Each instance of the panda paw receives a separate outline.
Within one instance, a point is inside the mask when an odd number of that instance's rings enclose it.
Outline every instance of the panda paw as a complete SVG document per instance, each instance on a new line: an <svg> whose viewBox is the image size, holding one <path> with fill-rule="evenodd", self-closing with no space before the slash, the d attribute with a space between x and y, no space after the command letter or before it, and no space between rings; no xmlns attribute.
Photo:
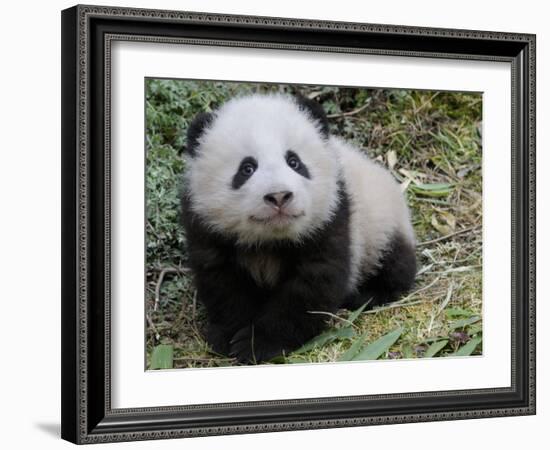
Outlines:
<svg viewBox="0 0 550 450"><path fill-rule="evenodd" d="M230 342L230 348L229 355L236 358L241 363L255 364L269 360L278 355L283 353L284 349L281 343L268 337L252 324L239 330L233 337Z"/></svg>
<svg viewBox="0 0 550 450"><path fill-rule="evenodd" d="M225 330L221 327L214 324L209 324L206 333L206 340L213 352L224 355L228 354L230 348L229 345L229 338Z"/></svg>

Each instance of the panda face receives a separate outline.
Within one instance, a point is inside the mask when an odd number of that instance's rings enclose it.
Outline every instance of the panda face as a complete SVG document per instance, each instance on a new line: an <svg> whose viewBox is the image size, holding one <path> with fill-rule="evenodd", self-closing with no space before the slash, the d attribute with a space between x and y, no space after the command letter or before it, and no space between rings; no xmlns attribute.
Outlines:
<svg viewBox="0 0 550 450"><path fill-rule="evenodd" d="M287 150L283 156L278 152L271 156L262 157L261 166L256 158L248 156L243 159L232 179L231 186L233 190L241 190L240 197L241 204L249 213L249 219L253 224L257 224L269 231L284 231L305 215L305 211L310 209L311 196L307 195L309 181L311 177L306 165L293 150Z"/></svg>
<svg viewBox="0 0 550 450"><path fill-rule="evenodd" d="M211 119L198 139L194 155L189 162L186 177L193 210L210 226L220 233L234 235L240 243L249 244L280 240L300 240L315 231L330 219L338 201L337 188L338 168L336 156L330 150L318 123L290 97L256 95L232 100L224 105Z"/></svg>

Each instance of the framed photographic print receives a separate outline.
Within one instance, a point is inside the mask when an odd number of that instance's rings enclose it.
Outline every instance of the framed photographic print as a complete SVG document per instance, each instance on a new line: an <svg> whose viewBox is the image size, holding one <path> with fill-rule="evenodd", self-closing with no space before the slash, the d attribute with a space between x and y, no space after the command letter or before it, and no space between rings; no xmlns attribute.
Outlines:
<svg viewBox="0 0 550 450"><path fill-rule="evenodd" d="M62 437L75 444L535 414L535 35L75 5L62 14Z"/></svg>

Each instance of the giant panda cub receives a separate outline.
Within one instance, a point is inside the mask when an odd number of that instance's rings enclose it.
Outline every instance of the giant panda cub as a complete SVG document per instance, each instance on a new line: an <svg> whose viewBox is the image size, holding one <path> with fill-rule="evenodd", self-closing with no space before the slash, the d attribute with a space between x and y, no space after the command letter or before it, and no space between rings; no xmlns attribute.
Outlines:
<svg viewBox="0 0 550 450"><path fill-rule="evenodd" d="M182 200L182 216L187 238L189 263L193 272L199 301L205 306L208 318L207 341L215 352L233 356L243 363L267 361L277 355L291 352L322 331L328 316L322 312L334 313L340 308L355 308L369 301L369 307L394 300L411 288L416 273L415 240L408 209L398 185L390 173L353 146L330 134L326 116L320 104L303 97L255 94L230 100L214 112L199 114L188 128L187 163Z"/></svg>

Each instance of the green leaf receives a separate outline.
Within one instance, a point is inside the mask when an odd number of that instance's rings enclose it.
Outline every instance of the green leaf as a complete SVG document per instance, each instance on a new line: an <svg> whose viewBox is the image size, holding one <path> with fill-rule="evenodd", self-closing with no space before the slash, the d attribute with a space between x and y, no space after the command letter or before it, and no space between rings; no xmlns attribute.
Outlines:
<svg viewBox="0 0 550 450"><path fill-rule="evenodd" d="M163 344L155 347L153 350L151 357L150 369L169 369L173 368L173 345L168 345Z"/></svg>
<svg viewBox="0 0 550 450"><path fill-rule="evenodd" d="M469 327L467 332L469 336L473 336L482 332L482 328L481 324L476 324L474 325Z"/></svg>
<svg viewBox="0 0 550 450"><path fill-rule="evenodd" d="M410 188L412 191L421 195L429 196L434 197L446 197L452 192L453 186L452 184L444 183L435 183L433 184L419 184L411 185Z"/></svg>
<svg viewBox="0 0 550 450"><path fill-rule="evenodd" d="M295 351L294 350L293 354L300 354L314 349L315 348L321 347L331 341L338 339L348 339L355 335L355 331L350 327L343 327L345 328L334 329L330 329L312 339Z"/></svg>
<svg viewBox="0 0 550 450"><path fill-rule="evenodd" d="M355 321L364 310L370 302L371 301L369 301L365 303L360 307L356 310L350 313L349 317L347 318L348 322L352 323L356 322Z"/></svg>
<svg viewBox="0 0 550 450"><path fill-rule="evenodd" d="M453 356L468 356L472 354L480 343L481 343L482 339L482 337L477 337L473 338L454 353Z"/></svg>
<svg viewBox="0 0 550 450"><path fill-rule="evenodd" d="M426 351L425 350L424 356L425 358L429 358L433 357L438 353L447 345L448 341L449 340L440 340L442 341L437 341L430 345Z"/></svg>
<svg viewBox="0 0 550 450"><path fill-rule="evenodd" d="M453 185L448 183L434 183L432 184L420 184L414 185L414 188L419 190L430 191L435 191L440 190L451 189Z"/></svg>
<svg viewBox="0 0 550 450"><path fill-rule="evenodd" d="M368 333L364 333L366 334L361 335L349 348L347 351L342 354L338 360L339 361L349 361L353 360L363 345L368 335Z"/></svg>
<svg viewBox="0 0 550 450"><path fill-rule="evenodd" d="M403 332L403 328L399 328L394 330L368 345L355 356L352 360L374 360L379 358L383 354L396 342Z"/></svg>
<svg viewBox="0 0 550 450"><path fill-rule="evenodd" d="M281 355L278 355L269 360L270 363L275 364L282 364L286 363L286 359L285 356Z"/></svg>
<svg viewBox="0 0 550 450"><path fill-rule="evenodd" d="M403 357L406 359L412 359L415 357L413 349L411 345L409 344L405 344L402 349Z"/></svg>
<svg viewBox="0 0 550 450"><path fill-rule="evenodd" d="M308 362L307 359L305 359L297 357L290 357L286 359L286 363L291 364L303 364Z"/></svg>
<svg viewBox="0 0 550 450"><path fill-rule="evenodd" d="M467 326L477 322L481 320L481 316L473 316L465 319L461 319L451 323L449 326L450 329L453 330L460 328L463 328Z"/></svg>
<svg viewBox="0 0 550 450"><path fill-rule="evenodd" d="M472 315L472 311L467 310L460 308L449 308L445 310L445 314L449 317L469 317Z"/></svg>
<svg viewBox="0 0 550 450"><path fill-rule="evenodd" d="M438 336L434 336L426 338L425 339L418 342L419 344L423 344L432 343L436 341L439 341L447 339L447 337L442 335L436 335Z"/></svg>

